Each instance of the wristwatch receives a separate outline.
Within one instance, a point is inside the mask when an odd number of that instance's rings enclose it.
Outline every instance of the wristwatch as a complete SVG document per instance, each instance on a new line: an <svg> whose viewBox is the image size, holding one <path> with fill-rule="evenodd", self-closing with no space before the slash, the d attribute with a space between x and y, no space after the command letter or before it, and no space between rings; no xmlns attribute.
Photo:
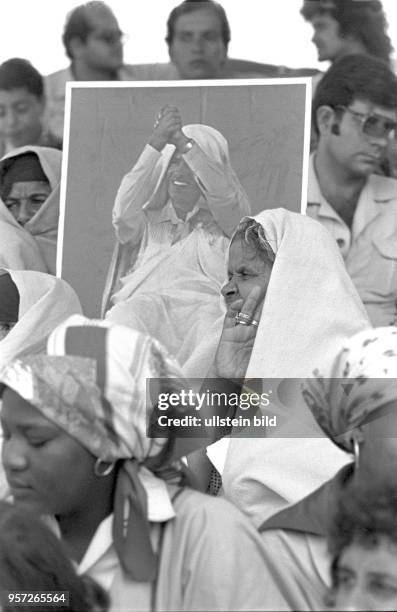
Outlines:
<svg viewBox="0 0 397 612"><path fill-rule="evenodd" d="M185 145L183 149L183 150L180 151L181 154L185 154L189 152L192 148L194 144L194 140L193 139L189 139Z"/></svg>

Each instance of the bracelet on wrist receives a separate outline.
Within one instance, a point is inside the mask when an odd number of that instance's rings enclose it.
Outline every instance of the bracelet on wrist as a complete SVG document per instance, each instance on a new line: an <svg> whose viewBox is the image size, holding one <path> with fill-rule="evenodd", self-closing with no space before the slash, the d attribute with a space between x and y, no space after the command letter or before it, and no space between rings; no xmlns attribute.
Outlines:
<svg viewBox="0 0 397 612"><path fill-rule="evenodd" d="M192 139L188 139L188 140L185 144L182 149L178 150L181 154L185 154L189 152L192 148L194 144L194 140Z"/></svg>

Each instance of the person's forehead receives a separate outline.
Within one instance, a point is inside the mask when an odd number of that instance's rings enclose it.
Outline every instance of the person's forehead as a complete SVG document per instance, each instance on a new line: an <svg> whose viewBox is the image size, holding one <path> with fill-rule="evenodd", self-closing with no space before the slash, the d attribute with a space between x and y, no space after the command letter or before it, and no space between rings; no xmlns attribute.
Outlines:
<svg viewBox="0 0 397 612"><path fill-rule="evenodd" d="M355 98L349 106L352 110L366 114L371 113L382 116L383 116L396 122L397 118L397 109L388 108L375 104L368 100L361 99Z"/></svg>
<svg viewBox="0 0 397 612"><path fill-rule="evenodd" d="M86 9L86 16L87 22L92 29L100 31L119 30L119 25L117 20L115 16L110 9L104 6L94 6Z"/></svg>
<svg viewBox="0 0 397 612"><path fill-rule="evenodd" d="M175 33L188 31L197 32L216 31L220 33L222 28L221 20L217 13L213 10L209 8L202 8L179 16L175 24Z"/></svg>
<svg viewBox="0 0 397 612"><path fill-rule="evenodd" d="M38 100L36 96L27 90L28 89L23 87L9 90L0 90L0 105L11 104L17 104L23 102L32 102Z"/></svg>
<svg viewBox="0 0 397 612"><path fill-rule="evenodd" d="M22 196L23 195L37 193L47 192L50 188L49 183L45 181L17 181L13 183L13 184L8 197Z"/></svg>
<svg viewBox="0 0 397 612"><path fill-rule="evenodd" d="M52 423L40 413L38 409L13 390L7 387L4 391L2 397L2 403L0 413L0 417L2 422L8 425L20 426L21 424L25 427L45 425L47 426Z"/></svg>
<svg viewBox="0 0 397 612"><path fill-rule="evenodd" d="M236 267L249 264L251 267L254 265L262 267L264 265L265 261L259 252L252 246L243 241L239 236L233 239L229 249L229 266Z"/></svg>

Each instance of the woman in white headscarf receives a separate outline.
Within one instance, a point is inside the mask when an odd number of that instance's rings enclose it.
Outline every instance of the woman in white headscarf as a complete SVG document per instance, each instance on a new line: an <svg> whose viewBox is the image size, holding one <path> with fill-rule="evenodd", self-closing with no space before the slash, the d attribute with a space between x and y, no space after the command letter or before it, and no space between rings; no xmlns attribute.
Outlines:
<svg viewBox="0 0 397 612"><path fill-rule="evenodd" d="M263 379L264 391L272 390L266 414L277 416L277 427L254 427L238 436L234 435L227 448L217 459L225 494L257 522L261 522L286 504L300 499L333 475L348 458L324 438L300 395L300 378L310 376L320 362L326 371L340 345L353 334L370 327L364 308L348 275L335 244L321 225L309 218L281 209L264 211L254 218L242 219L231 242L228 267L229 281L222 289L228 310L215 362L214 374L223 378ZM216 457L214 448L209 447L208 454Z"/></svg>
<svg viewBox="0 0 397 612"><path fill-rule="evenodd" d="M53 329L72 314L82 314L80 302L74 290L64 280L45 273L27 270L14 270L0 269L0 372L14 357L42 352L45 348L47 339Z"/></svg>
<svg viewBox="0 0 397 612"><path fill-rule="evenodd" d="M8 233L13 236L11 246L0 242L0 264L6 267L16 268L17 253L21 252L19 268L32 269L56 274L56 255L59 209L59 197L62 153L56 149L36 146L25 146L10 152L0 160L0 232Z"/></svg>
<svg viewBox="0 0 397 612"><path fill-rule="evenodd" d="M201 125L182 126L180 114L176 108L166 106L159 114L151 137L134 167L124 178L118 191L113 211L113 221L119 246L110 275L105 297L115 289L115 277L125 275L111 301L116 305L106 314L109 319L135 328L150 334L160 340L182 365L186 375L203 376L208 368L208 338L215 338L213 325L224 315L224 309L218 295L225 278L225 257L230 235L242 216L250 211L248 199L230 163L227 142L221 134L212 127Z"/></svg>
<svg viewBox="0 0 397 612"><path fill-rule="evenodd" d="M72 288L63 280L45 273L28 270L20 270L0 269L0 373L15 357L44 352L49 335L57 326L72 314L81 314L82 310L78 297ZM0 498L4 497L7 491L2 467L0 464ZM0 449L2 444L2 437L0 433Z"/></svg>

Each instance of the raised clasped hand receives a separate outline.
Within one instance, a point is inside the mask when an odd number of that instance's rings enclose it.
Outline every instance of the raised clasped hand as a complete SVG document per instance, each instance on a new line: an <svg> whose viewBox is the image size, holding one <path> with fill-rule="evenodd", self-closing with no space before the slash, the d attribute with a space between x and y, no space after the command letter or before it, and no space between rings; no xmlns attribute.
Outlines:
<svg viewBox="0 0 397 612"><path fill-rule="evenodd" d="M167 105L162 107L157 115L154 123L152 135L148 143L159 151L163 149L166 144L173 144L177 147L177 144L183 136L182 127L182 119L179 111L177 107Z"/></svg>

